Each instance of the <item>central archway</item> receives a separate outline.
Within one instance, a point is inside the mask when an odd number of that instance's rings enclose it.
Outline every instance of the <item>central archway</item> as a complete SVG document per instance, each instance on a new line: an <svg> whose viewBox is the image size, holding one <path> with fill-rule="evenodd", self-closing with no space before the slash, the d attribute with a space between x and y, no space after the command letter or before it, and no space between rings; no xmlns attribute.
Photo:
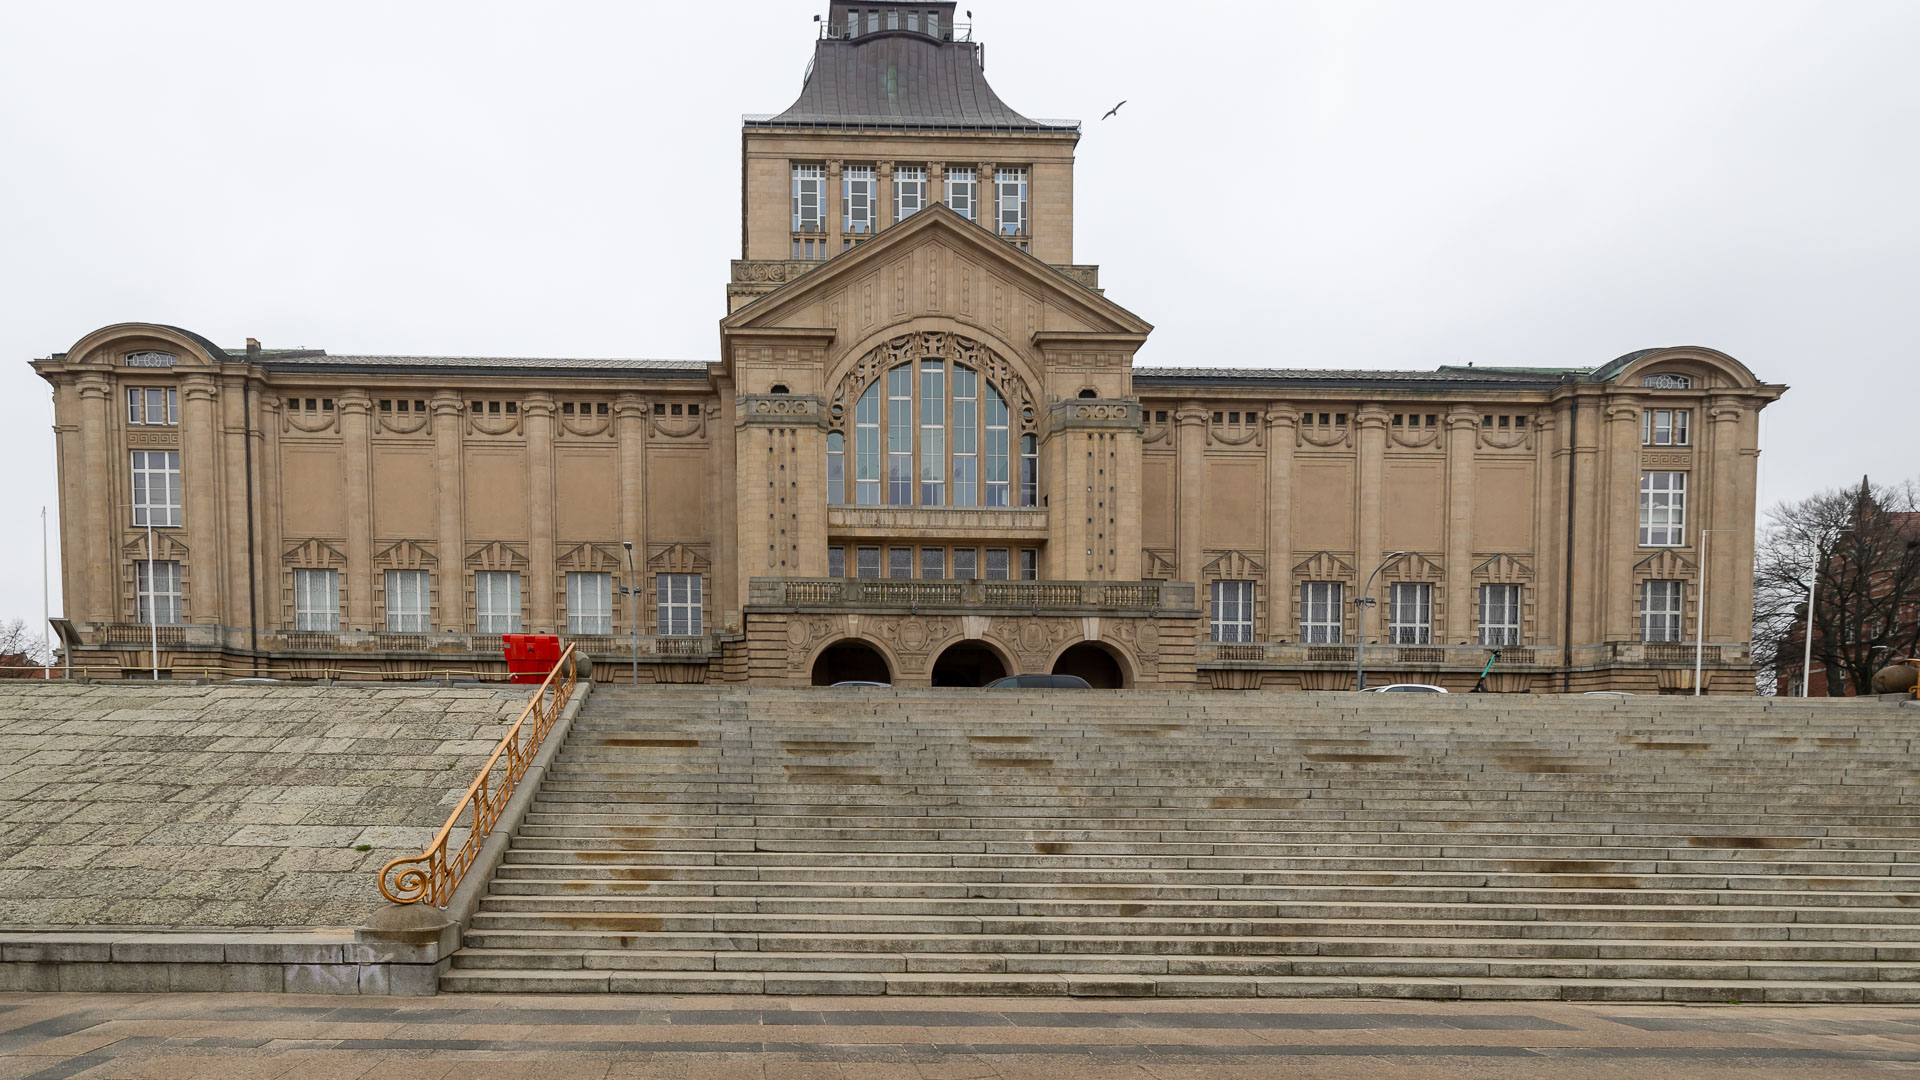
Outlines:
<svg viewBox="0 0 1920 1080"><path fill-rule="evenodd" d="M1096 643L1083 641L1066 649L1054 663L1052 673L1079 676L1096 689L1120 689L1126 686L1125 673L1118 659L1106 648Z"/></svg>
<svg viewBox="0 0 1920 1080"><path fill-rule="evenodd" d="M892 676L886 660L879 651L872 646L856 639L846 639L835 643L820 653L813 666L811 682L815 686L827 686L846 681L860 681L891 684Z"/></svg>
<svg viewBox="0 0 1920 1080"><path fill-rule="evenodd" d="M962 640L945 649L935 661L932 673L932 685L936 687L981 687L1008 674L1004 662L991 647L977 640Z"/></svg>

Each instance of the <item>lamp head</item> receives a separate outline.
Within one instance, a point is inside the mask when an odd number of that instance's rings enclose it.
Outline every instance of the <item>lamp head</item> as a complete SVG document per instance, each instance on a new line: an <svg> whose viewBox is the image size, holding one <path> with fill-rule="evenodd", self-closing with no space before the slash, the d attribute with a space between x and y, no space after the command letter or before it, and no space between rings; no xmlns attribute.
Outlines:
<svg viewBox="0 0 1920 1080"><path fill-rule="evenodd" d="M633 547L632 541L623 541L622 544L623 548L630 552Z"/></svg>

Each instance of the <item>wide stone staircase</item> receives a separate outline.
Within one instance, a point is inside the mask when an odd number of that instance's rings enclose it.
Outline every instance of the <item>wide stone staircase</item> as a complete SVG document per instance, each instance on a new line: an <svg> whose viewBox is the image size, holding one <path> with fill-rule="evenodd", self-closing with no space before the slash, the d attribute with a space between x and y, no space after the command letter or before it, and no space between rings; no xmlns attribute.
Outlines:
<svg viewBox="0 0 1920 1080"><path fill-rule="evenodd" d="M1920 1001L1920 793L1913 766L1920 709L1876 702L1613 697L623 688L601 684L576 720L441 986L444 991L1395 997L1746 1001Z"/></svg>

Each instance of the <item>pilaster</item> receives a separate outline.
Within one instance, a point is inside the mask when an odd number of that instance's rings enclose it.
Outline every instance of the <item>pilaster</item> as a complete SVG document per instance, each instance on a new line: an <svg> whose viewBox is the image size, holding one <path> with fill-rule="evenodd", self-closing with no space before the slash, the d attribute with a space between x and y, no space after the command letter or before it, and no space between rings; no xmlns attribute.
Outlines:
<svg viewBox="0 0 1920 1080"><path fill-rule="evenodd" d="M645 508L647 495L646 450L650 410L649 402L637 394L627 393L619 396L614 405L618 460L619 516L622 541L632 542L632 562L622 570L628 575L627 584L641 591L621 597L619 609L623 620L615 628L630 634L645 612L647 542Z"/></svg>
<svg viewBox="0 0 1920 1080"><path fill-rule="evenodd" d="M551 394L545 391L531 391L520 404L526 443L528 510L529 514L527 628L535 633L555 633L564 628L564 621L556 618L556 539L554 533L553 417L556 409Z"/></svg>
<svg viewBox="0 0 1920 1080"><path fill-rule="evenodd" d="M254 423L249 413L250 395L243 390L245 376L227 376L222 381L220 444L225 476L222 505L222 538L226 571L226 609L221 620L226 626L253 626L254 611L249 605L249 580L257 571L258 548L249 545L248 526L253 507L248 503L248 443Z"/></svg>
<svg viewBox="0 0 1920 1080"><path fill-rule="evenodd" d="M1446 594L1443 644L1474 642L1478 603L1472 584L1472 528L1475 511L1475 459L1478 441L1479 411L1471 407L1455 406L1446 416L1447 503L1448 507L1445 556Z"/></svg>
<svg viewBox="0 0 1920 1080"><path fill-rule="evenodd" d="M97 621L119 620L119 584L121 576L116 540L124 523L132 521L130 512L118 514L117 495L130 490L126 470L112 468L110 443L114 414L111 381L91 372L78 377L77 384L85 475L97 481L86 492L84 513L86 564L83 573L67 575L70 585L86 585L68 593L70 603L83 610L72 612L73 617Z"/></svg>
<svg viewBox="0 0 1920 1080"><path fill-rule="evenodd" d="M1208 411L1201 402L1189 401L1181 404L1172 417L1177 426L1177 502L1176 561L1178 580L1198 584L1201 574L1205 496L1205 468L1204 447Z"/></svg>
<svg viewBox="0 0 1920 1080"><path fill-rule="evenodd" d="M460 632L468 629L464 587L465 551L464 468L462 447L465 418L463 399L454 391L442 390L432 397L434 450L436 473L436 572L432 587L437 590L438 614L431 627L437 631Z"/></svg>
<svg viewBox="0 0 1920 1080"><path fill-rule="evenodd" d="M1380 564L1382 557L1384 456L1392 414L1381 406L1369 404L1359 407L1354 416L1356 444L1356 532L1355 569L1358 587L1364 591L1368 579ZM1375 619L1362 607L1357 624L1358 633L1383 632L1385 618Z"/></svg>
<svg viewBox="0 0 1920 1080"><path fill-rule="evenodd" d="M373 546L372 537L370 454L371 398L364 390L347 390L335 398L340 417L345 467L347 573L344 588L347 601L342 610L341 629L354 631L371 630L375 613L371 583Z"/></svg>
<svg viewBox="0 0 1920 1080"><path fill-rule="evenodd" d="M877 162L875 198L879 205L875 209L876 232L893 224L895 207L893 184L894 163L889 159Z"/></svg>
<svg viewBox="0 0 1920 1080"><path fill-rule="evenodd" d="M1605 546L1600 567L1605 579L1601 597L1604 616L1597 640L1635 640L1633 570L1641 550L1639 544L1639 514L1641 413L1639 401L1629 398L1610 401L1604 409L1607 474L1605 497L1607 528L1595 538Z"/></svg>
<svg viewBox="0 0 1920 1080"><path fill-rule="evenodd" d="M218 513L221 473L217 444L216 388L212 377L195 374L182 379L178 393L181 400L182 472L186 501L184 523L192 559L191 585L193 594L186 608L188 621L219 624L224 621L224 515Z"/></svg>
<svg viewBox="0 0 1920 1080"><path fill-rule="evenodd" d="M1704 497L1700 525L1715 530L1706 551L1712 565L1703 567L1707 588L1701 613L1709 640L1724 641L1747 640L1751 633L1734 631L1734 602L1741 590L1733 569L1740 564L1743 534L1750 548L1753 516L1737 517L1742 502L1743 460L1740 451L1740 422L1744 411L1734 399L1714 396L1703 402L1710 432L1711 475L1695 498ZM1750 580L1751 556L1747 556L1747 576ZM1745 482L1748 491L1754 489L1751 481Z"/></svg>
<svg viewBox="0 0 1920 1080"><path fill-rule="evenodd" d="M1294 633L1291 617L1291 570L1293 565L1291 532L1292 486L1293 461L1300 412L1290 406L1270 407L1266 414L1267 438L1266 543L1265 550L1267 570L1266 639L1276 641L1289 639Z"/></svg>
<svg viewBox="0 0 1920 1080"><path fill-rule="evenodd" d="M842 187L844 162L840 159L829 159L826 164L827 237L829 258L836 256L842 251L844 229L844 200Z"/></svg>

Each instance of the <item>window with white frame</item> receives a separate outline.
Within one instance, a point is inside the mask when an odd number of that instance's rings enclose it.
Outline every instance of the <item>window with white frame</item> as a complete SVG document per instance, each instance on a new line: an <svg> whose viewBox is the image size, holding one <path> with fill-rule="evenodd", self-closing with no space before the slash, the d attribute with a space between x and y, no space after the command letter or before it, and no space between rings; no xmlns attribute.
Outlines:
<svg viewBox="0 0 1920 1080"><path fill-rule="evenodd" d="M918 455L920 462L919 505L936 506L945 505L945 481L947 465L945 438L947 430L946 387L947 364L942 359L927 359L920 362L919 409L920 421Z"/></svg>
<svg viewBox="0 0 1920 1080"><path fill-rule="evenodd" d="M874 200L875 188L874 169L870 166L845 166L842 171L843 189L843 232L849 235L858 235L872 233L874 226Z"/></svg>
<svg viewBox="0 0 1920 1080"><path fill-rule="evenodd" d="M1642 608L1642 640L1646 642L1676 642L1684 640L1683 625L1684 582L1679 580L1648 580L1643 583Z"/></svg>
<svg viewBox="0 0 1920 1080"><path fill-rule="evenodd" d="M336 631L340 630L338 608L338 571L331 569L295 569L293 573L294 595L294 630L299 631Z"/></svg>
<svg viewBox="0 0 1920 1080"><path fill-rule="evenodd" d="M610 573L598 572L569 572L566 576L567 602L567 630L569 634L603 635L612 633L612 577Z"/></svg>
<svg viewBox="0 0 1920 1080"><path fill-rule="evenodd" d="M1398 645L1425 645L1431 643L1432 616L1432 585L1428 583L1392 583L1389 595L1389 642Z"/></svg>
<svg viewBox="0 0 1920 1080"><path fill-rule="evenodd" d="M176 561L160 561L140 560L135 564L137 621L144 624L173 625L183 623L183 605L181 583L181 564Z"/></svg>
<svg viewBox="0 0 1920 1080"><path fill-rule="evenodd" d="M126 387L129 424L143 426L173 426L178 424L177 390L173 388L141 387Z"/></svg>
<svg viewBox="0 0 1920 1080"><path fill-rule="evenodd" d="M969 220L975 220L977 213L977 190L976 169L969 167L949 167L945 174L945 202L954 211Z"/></svg>
<svg viewBox="0 0 1920 1080"><path fill-rule="evenodd" d="M846 549L842 546L830 546L828 550L828 576L834 578L844 578L846 574Z"/></svg>
<svg viewBox="0 0 1920 1080"><path fill-rule="evenodd" d="M879 546L861 546L856 553L856 577L864 579L878 579L881 575L881 552Z"/></svg>
<svg viewBox="0 0 1920 1080"><path fill-rule="evenodd" d="M995 177L997 212L997 232L1004 237L1025 237L1028 231L1028 174L1025 168L997 169Z"/></svg>
<svg viewBox="0 0 1920 1080"><path fill-rule="evenodd" d="M131 490L134 527L179 527L182 523L182 498L179 451L131 451Z"/></svg>
<svg viewBox="0 0 1920 1080"><path fill-rule="evenodd" d="M657 634L671 636L691 636L702 634L702 574L660 574L656 576L657 605Z"/></svg>
<svg viewBox="0 0 1920 1080"><path fill-rule="evenodd" d="M1684 546L1686 487L1687 474L1683 472L1663 471L1643 472L1640 491L1640 546Z"/></svg>
<svg viewBox="0 0 1920 1080"><path fill-rule="evenodd" d="M1343 604L1343 584L1338 582L1302 582L1301 587L1301 623L1300 640L1304 643L1340 643L1343 638L1344 611Z"/></svg>
<svg viewBox="0 0 1920 1080"><path fill-rule="evenodd" d="M857 505L1036 506L1039 498L1037 438L1028 434L1019 438L1017 467L1012 455L1012 413L1006 400L982 375L965 365L942 358L929 358L889 368L863 391L853 407L852 496ZM827 443L828 501L847 495L844 436L830 431Z"/></svg>
<svg viewBox="0 0 1920 1080"><path fill-rule="evenodd" d="M1521 586L1517 584L1484 584L1480 586L1479 607L1479 643L1484 646L1518 646L1521 642Z"/></svg>
<svg viewBox="0 0 1920 1080"><path fill-rule="evenodd" d="M822 166L815 164L797 164L792 167L792 230L797 233L819 233L825 231L825 173Z"/></svg>
<svg viewBox="0 0 1920 1080"><path fill-rule="evenodd" d="M385 574L386 625L389 633L424 633L430 630L429 572L424 570L389 570Z"/></svg>
<svg viewBox="0 0 1920 1080"><path fill-rule="evenodd" d="M1691 409L1645 409L1643 413L1643 445L1660 446L1689 446L1689 434Z"/></svg>
<svg viewBox="0 0 1920 1080"><path fill-rule="evenodd" d="M1249 580L1217 580L1211 583L1210 614L1210 638L1216 642L1249 642L1254 640L1254 582Z"/></svg>
<svg viewBox="0 0 1920 1080"><path fill-rule="evenodd" d="M900 222L925 208L927 201L927 169L922 166L897 166L894 171L894 221Z"/></svg>
<svg viewBox="0 0 1920 1080"><path fill-rule="evenodd" d="M521 574L516 571L480 571L475 573L475 624L477 633L521 633Z"/></svg>
<svg viewBox="0 0 1920 1080"><path fill-rule="evenodd" d="M912 466L914 445L912 375L912 366L903 364L889 370L885 376L887 397L887 460L888 502L894 505L910 505L913 501L913 477Z"/></svg>

